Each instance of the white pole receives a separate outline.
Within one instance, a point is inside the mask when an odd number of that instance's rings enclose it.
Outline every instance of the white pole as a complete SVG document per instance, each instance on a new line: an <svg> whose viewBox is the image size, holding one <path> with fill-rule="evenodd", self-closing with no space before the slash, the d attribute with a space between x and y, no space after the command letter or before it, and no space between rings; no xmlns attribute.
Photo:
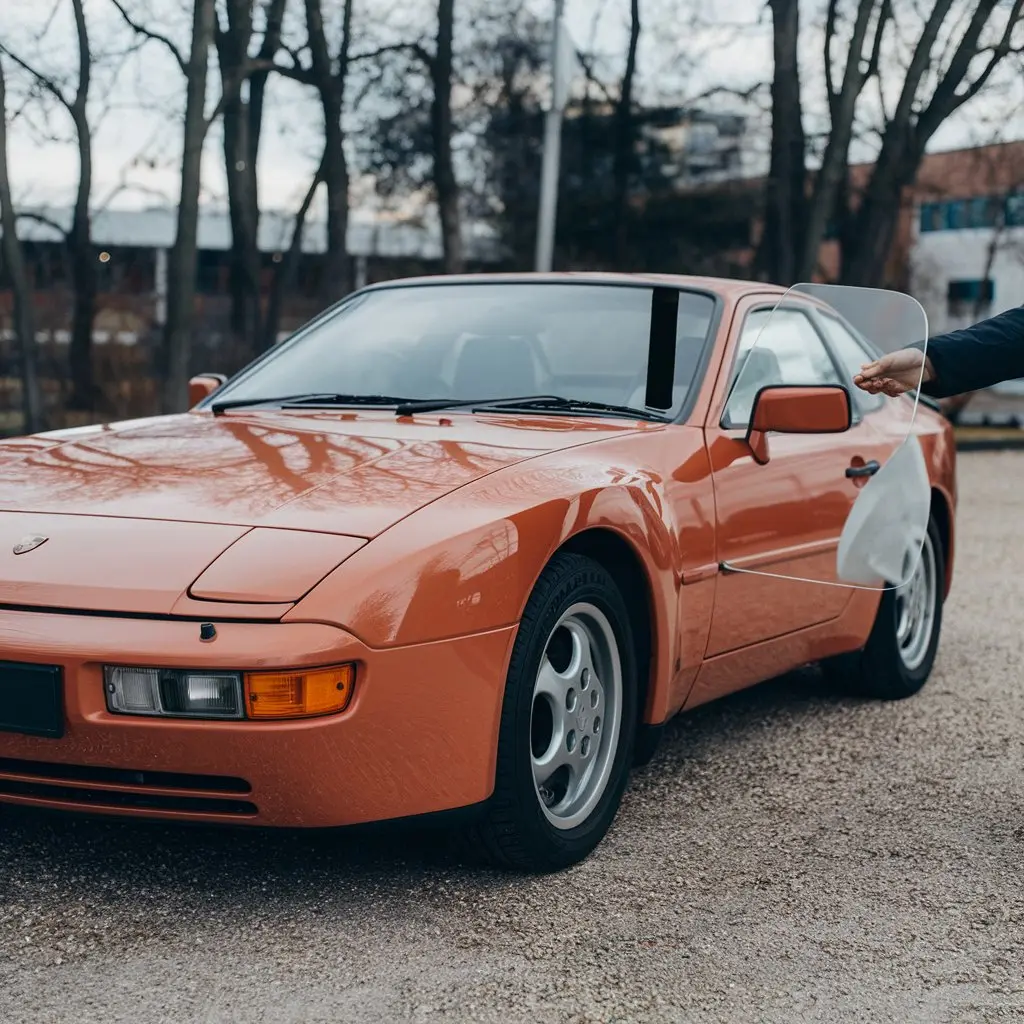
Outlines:
<svg viewBox="0 0 1024 1024"><path fill-rule="evenodd" d="M562 44L564 0L555 0L555 11L552 35L552 101L546 117L538 221L536 253L536 271L546 272L551 271L556 223L562 118L565 99L562 83L564 71L560 64L565 57Z"/></svg>

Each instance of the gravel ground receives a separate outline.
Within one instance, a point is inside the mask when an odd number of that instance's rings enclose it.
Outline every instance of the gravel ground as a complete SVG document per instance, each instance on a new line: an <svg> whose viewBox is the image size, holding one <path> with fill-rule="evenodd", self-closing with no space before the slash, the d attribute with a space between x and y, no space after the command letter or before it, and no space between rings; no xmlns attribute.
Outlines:
<svg viewBox="0 0 1024 1024"><path fill-rule="evenodd" d="M813 671L784 678L676 720L655 763L637 775L612 834L590 861L560 876L523 879L464 865L438 836L411 834L380 838L259 834L76 820L19 811L4 813L0 835L0 1020L6 1024L177 1021L288 1024L415 1021L718 1022L872 1021L971 1022L1024 1020L1024 898L1021 894L1024 688L1019 681L1024 555L1015 526L1024 507L1024 454L976 454L963 457L958 572L936 673L919 698L891 706L824 697Z"/></svg>

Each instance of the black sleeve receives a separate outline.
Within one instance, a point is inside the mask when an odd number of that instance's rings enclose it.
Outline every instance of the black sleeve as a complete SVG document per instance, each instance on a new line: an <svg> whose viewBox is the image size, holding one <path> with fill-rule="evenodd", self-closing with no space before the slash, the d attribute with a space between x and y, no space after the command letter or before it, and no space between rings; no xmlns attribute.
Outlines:
<svg viewBox="0 0 1024 1024"><path fill-rule="evenodd" d="M966 328L933 337L927 342L927 353L935 372L934 379L922 387L922 393L938 399L989 387L1003 381L1024 377L1024 305L1010 310Z"/></svg>

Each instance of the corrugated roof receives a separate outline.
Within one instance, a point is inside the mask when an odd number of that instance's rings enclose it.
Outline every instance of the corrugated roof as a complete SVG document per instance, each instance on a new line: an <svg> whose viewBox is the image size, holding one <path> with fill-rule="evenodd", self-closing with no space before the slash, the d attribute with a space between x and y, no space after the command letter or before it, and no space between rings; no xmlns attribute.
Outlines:
<svg viewBox="0 0 1024 1024"><path fill-rule="evenodd" d="M389 221L371 221L351 219L348 228L348 252L354 256L381 256L399 258L440 259L442 254L439 233L432 225ZM176 209L167 207L142 210L108 210L97 212L92 219L93 242L99 246L149 248L172 248L176 234ZM231 224L225 211L201 211L198 228L199 249L225 252L231 248ZM260 217L258 245L265 252L279 251L289 246L294 220L293 215L266 210ZM496 251L495 237L484 225L472 224L464 231L467 253L474 259L491 259ZM22 216L18 227L19 237L26 241L56 241L57 236L53 228L38 220ZM308 221L303 234L303 252L322 253L326 248L326 225L324 221ZM71 209L37 208L20 212L38 214L66 229L71 224Z"/></svg>

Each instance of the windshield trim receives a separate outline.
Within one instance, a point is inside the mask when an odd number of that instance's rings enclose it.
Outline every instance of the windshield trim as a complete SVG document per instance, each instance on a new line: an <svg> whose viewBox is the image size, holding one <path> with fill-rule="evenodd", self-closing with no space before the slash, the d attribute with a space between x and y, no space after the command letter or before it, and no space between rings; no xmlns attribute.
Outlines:
<svg viewBox="0 0 1024 1024"><path fill-rule="evenodd" d="M725 302L721 294L705 287L683 285L637 275L636 279L605 279L583 275L561 278L538 277L530 274L493 276L481 274L449 278L439 277L408 280L399 279L368 285L340 299L304 323L289 336L260 355L233 375L218 389L195 406L195 411L209 411L213 404L224 399L230 389L273 360L325 321L372 294L397 289L471 287L492 285L575 286L622 288L638 288L652 291L661 288L712 299L713 308L691 384L678 413L670 417L665 411L653 413L663 417L659 422L680 425L688 422L707 374L720 328Z"/></svg>

